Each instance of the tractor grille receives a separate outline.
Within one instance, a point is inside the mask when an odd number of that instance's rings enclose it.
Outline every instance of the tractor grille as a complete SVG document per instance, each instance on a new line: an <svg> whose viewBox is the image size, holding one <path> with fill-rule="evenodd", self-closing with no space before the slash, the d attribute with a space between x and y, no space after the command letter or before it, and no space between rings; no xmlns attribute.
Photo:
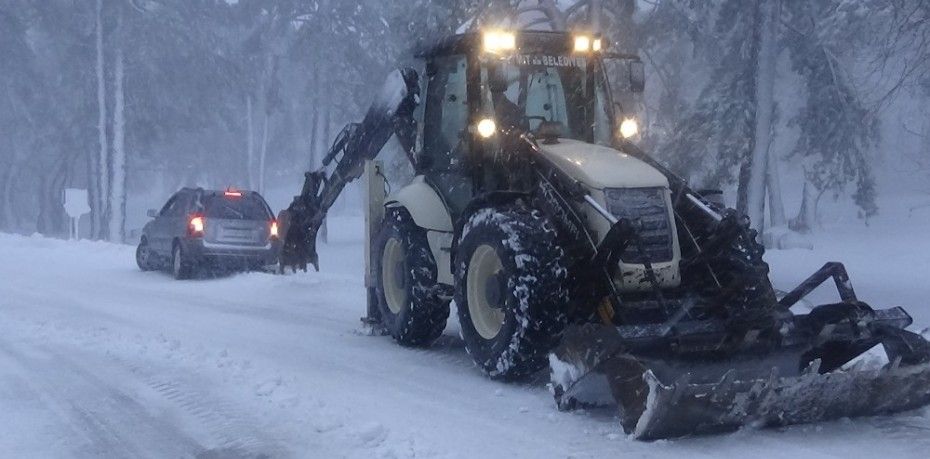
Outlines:
<svg viewBox="0 0 930 459"><path fill-rule="evenodd" d="M631 244L620 257L623 262L630 264L642 264L648 259L651 263L666 262L673 260L673 235L663 188L656 187L652 188L606 189L605 193L608 210L619 219L626 218L639 228L639 233L644 245L645 257Z"/></svg>

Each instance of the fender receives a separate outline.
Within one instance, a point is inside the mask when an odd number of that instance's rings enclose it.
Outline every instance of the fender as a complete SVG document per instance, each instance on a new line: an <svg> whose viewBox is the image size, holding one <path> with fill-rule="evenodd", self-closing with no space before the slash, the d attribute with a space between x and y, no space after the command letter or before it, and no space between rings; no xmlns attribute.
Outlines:
<svg viewBox="0 0 930 459"><path fill-rule="evenodd" d="M390 208L403 207L408 211L417 226L432 231L437 231L450 233L454 231L450 215L444 203L436 191L427 183L422 175L418 175L407 185L390 195L385 202L385 207Z"/></svg>

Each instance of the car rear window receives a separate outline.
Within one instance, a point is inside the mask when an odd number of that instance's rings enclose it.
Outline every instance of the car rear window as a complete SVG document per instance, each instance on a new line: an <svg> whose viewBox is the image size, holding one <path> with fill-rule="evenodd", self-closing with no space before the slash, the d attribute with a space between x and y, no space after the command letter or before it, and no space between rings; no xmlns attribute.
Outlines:
<svg viewBox="0 0 930 459"><path fill-rule="evenodd" d="M212 196L205 197L203 201L204 211L204 215L208 218L242 220L267 220L271 218L267 205L262 198L253 194L240 197Z"/></svg>

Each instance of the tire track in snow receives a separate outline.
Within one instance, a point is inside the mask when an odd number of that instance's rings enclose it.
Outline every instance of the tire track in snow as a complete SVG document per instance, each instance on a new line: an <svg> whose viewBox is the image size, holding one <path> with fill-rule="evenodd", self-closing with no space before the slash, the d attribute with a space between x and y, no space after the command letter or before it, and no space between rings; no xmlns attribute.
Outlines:
<svg viewBox="0 0 930 459"><path fill-rule="evenodd" d="M197 441L180 431L167 419L154 416L131 396L68 359L42 348L32 348L26 352L0 339L0 351L20 368L28 389L38 395L41 403L60 422L56 427L71 431L72 435L60 446L68 450L67 454L82 457L194 457L204 449Z"/></svg>
<svg viewBox="0 0 930 459"><path fill-rule="evenodd" d="M288 455L270 441L257 435L259 431L255 422L247 415L228 402L218 401L178 379L169 379L162 376L148 375L143 378L146 385L161 396L168 400L194 418L208 431L216 446L200 457L211 457L215 454L225 458L282 457Z"/></svg>

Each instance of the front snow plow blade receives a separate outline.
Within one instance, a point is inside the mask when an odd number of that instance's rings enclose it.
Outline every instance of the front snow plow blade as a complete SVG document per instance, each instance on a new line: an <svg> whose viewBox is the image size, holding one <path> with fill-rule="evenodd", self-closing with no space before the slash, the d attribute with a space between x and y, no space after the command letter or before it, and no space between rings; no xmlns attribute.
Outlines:
<svg viewBox="0 0 930 459"><path fill-rule="evenodd" d="M651 440L736 430L742 426L780 426L841 418L886 414L918 408L930 402L930 345L922 336L903 330L912 320L902 309L872 310L862 303L840 304L817 307L810 315L790 316L777 326L778 332L766 338L751 329L735 341L725 325L712 320L680 323L671 328L665 325L620 326L593 324L569 327L560 346L550 356L552 387L560 409L611 404L618 405L623 429L635 439ZM854 358L881 343L889 359L883 367L865 369L866 362L850 363Z"/></svg>
<svg viewBox="0 0 930 459"><path fill-rule="evenodd" d="M644 414L637 422L633 435L643 440L685 436L694 433L710 433L737 429L745 425L762 427L809 423L832 419L887 414L918 408L930 402L930 365L924 364L915 366L859 371L839 371L822 375L812 374L789 378L774 378L767 380L720 382L713 384L690 384L683 382L665 386L650 372L644 376L649 391Z"/></svg>

